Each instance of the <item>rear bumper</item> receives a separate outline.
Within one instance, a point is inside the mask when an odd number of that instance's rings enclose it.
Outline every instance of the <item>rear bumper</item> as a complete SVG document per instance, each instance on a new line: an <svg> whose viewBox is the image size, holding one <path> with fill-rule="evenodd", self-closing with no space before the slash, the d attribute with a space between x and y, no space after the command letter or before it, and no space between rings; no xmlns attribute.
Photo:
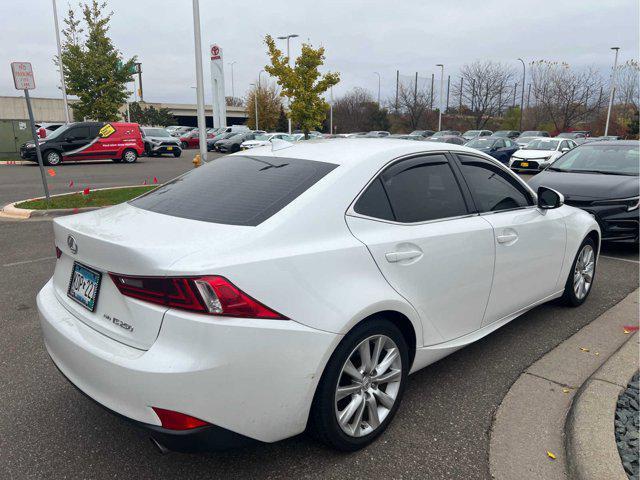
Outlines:
<svg viewBox="0 0 640 480"><path fill-rule="evenodd" d="M216 319L208 316L168 310L157 339L149 350L140 350L120 343L96 331L73 316L60 301L51 280L38 294L37 304L46 348L53 361L66 378L96 402L152 432L155 438L170 449L185 450L216 448L228 441L234 447L244 437L265 442L272 442L295 435L304 431L316 386L324 366L341 336L310 328L288 320ZM184 432L172 432L162 428L152 406L168 409L194 416L215 426L190 431L194 436L190 437ZM188 447L179 447L184 441Z"/></svg>

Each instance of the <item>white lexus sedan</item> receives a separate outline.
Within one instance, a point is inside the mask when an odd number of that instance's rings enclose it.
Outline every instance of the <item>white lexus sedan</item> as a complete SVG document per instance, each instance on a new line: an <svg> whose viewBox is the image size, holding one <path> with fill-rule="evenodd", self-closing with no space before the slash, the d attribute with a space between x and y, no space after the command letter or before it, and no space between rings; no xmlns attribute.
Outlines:
<svg viewBox="0 0 640 480"><path fill-rule="evenodd" d="M512 170L524 172L531 171L542 171L563 154L577 146L573 140L560 138L550 138L540 137L529 142L523 147L514 153L509 161L509 165Z"/></svg>
<svg viewBox="0 0 640 480"><path fill-rule="evenodd" d="M269 145L271 140L275 139L289 141L295 141L296 139L289 135L285 133L279 133L267 133L256 135L253 140L247 140L243 142L240 146L241 150L246 150Z"/></svg>
<svg viewBox="0 0 640 480"><path fill-rule="evenodd" d="M591 214L563 204L563 195L541 186L537 193L499 162L475 150L453 144L367 139L332 139L319 142L279 143L217 159L127 203L92 212L58 218L53 222L58 260L53 277L39 292L37 302L46 349L62 374L90 398L146 430L163 450L198 451L231 447L251 442L274 442L308 430L333 448L349 451L368 445L388 427L399 407L410 374L487 335L537 305L559 297L573 307L583 303L592 289L600 241L600 229Z"/></svg>

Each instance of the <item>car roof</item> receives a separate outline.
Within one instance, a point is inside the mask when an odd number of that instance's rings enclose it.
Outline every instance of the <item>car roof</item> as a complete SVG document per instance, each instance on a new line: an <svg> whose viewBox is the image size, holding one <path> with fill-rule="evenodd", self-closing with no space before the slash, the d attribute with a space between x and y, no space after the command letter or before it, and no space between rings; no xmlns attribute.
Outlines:
<svg viewBox="0 0 640 480"><path fill-rule="evenodd" d="M588 146L597 145L604 145L625 146L633 146L640 147L640 140L596 140L594 141L588 142Z"/></svg>
<svg viewBox="0 0 640 480"><path fill-rule="evenodd" d="M284 158L295 158L328 162L340 165L347 164L351 165L371 161L375 158L379 158L385 162L391 159L407 155L447 150L452 151L470 152L479 153L475 150L464 146L440 142L411 142L401 139L387 137L382 141L376 138L343 138L308 140L304 142L294 143L290 146L272 151L270 146L258 148L251 151L251 155L270 156ZM245 152L240 152L239 155L247 154Z"/></svg>

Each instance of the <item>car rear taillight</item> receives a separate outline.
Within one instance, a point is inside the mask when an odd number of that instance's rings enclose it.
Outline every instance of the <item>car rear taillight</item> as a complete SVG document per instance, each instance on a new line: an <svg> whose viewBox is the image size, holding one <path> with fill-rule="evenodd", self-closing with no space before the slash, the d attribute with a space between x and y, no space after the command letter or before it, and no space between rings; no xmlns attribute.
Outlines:
<svg viewBox="0 0 640 480"><path fill-rule="evenodd" d="M209 423L194 417L182 413L155 407L152 408L160 420L162 427L172 430L188 430L204 426L210 425Z"/></svg>
<svg viewBox="0 0 640 480"><path fill-rule="evenodd" d="M143 277L123 275L110 273L111 278L116 286L123 295L170 307L214 315L248 318L277 319L288 319L277 312L265 306L242 291L225 278L220 276L184 277Z"/></svg>

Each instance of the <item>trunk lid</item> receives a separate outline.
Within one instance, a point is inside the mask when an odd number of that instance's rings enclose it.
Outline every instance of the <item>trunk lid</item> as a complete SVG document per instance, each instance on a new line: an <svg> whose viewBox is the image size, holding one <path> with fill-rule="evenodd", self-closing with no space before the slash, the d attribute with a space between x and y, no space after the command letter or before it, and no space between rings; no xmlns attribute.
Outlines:
<svg viewBox="0 0 640 480"><path fill-rule="evenodd" d="M122 295L109 276L109 272L137 276L172 276L171 265L183 257L221 245L238 245L251 227L216 224L179 218L143 210L125 203L109 208L86 213L57 218L54 222L55 245L63 252L56 264L54 275L54 284L57 297L67 310L84 323L107 336L127 345L145 350L151 347L158 335L166 307L142 301ZM94 310L88 309L68 294L71 284L75 263L101 275ZM74 253L71 247L74 242L77 249Z"/></svg>

